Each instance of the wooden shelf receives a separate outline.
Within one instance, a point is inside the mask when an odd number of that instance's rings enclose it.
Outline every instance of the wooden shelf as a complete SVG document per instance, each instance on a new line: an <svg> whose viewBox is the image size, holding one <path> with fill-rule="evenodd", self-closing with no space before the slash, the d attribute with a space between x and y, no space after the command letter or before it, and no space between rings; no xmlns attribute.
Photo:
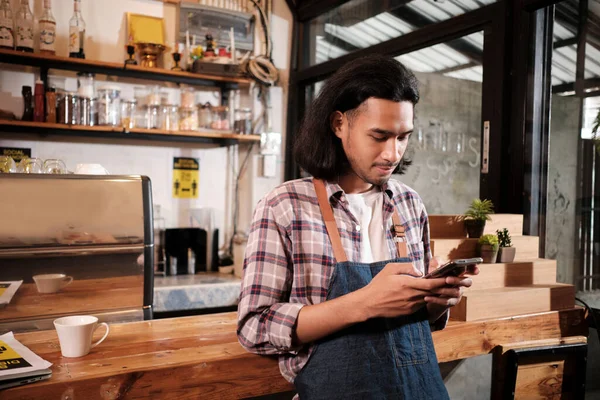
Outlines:
<svg viewBox="0 0 600 400"><path fill-rule="evenodd" d="M240 142L256 142L260 141L260 135L241 135L228 131L205 130L201 131L167 131L151 129L145 129L137 128L130 131L126 131L121 127L69 125L62 124L19 121L0 120L0 132L5 132L31 134L36 134L44 136L57 135L64 136L89 137L111 139L146 140L169 142L189 142L215 144L226 146Z"/></svg>
<svg viewBox="0 0 600 400"><path fill-rule="evenodd" d="M81 72L85 72L141 79L179 83L202 86L217 86L227 88L234 88L240 85L249 85L252 80L241 76L224 76L175 71L159 68L148 68L135 65L126 65L122 63L107 62L39 54L0 49L0 62L5 63L23 65L48 69L56 69Z"/></svg>

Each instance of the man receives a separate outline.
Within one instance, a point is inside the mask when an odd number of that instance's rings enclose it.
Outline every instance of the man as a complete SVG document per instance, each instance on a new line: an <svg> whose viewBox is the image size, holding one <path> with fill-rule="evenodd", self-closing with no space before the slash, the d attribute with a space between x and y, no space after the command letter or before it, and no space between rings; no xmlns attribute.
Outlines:
<svg viewBox="0 0 600 400"><path fill-rule="evenodd" d="M447 309L460 301L462 290L473 282L467 278L421 279L424 273L438 265L431 257L427 213L417 192L390 177L400 167L413 128L414 108L419 99L417 80L402 64L391 58L372 56L354 61L337 71L325 84L306 115L294 146L297 163L314 177L287 182L264 197L256 208L247 247L238 316L238 339L246 349L257 354L279 354L282 375L295 385L301 400L322 399L448 399L432 344L430 325L441 329L447 321Z"/></svg>

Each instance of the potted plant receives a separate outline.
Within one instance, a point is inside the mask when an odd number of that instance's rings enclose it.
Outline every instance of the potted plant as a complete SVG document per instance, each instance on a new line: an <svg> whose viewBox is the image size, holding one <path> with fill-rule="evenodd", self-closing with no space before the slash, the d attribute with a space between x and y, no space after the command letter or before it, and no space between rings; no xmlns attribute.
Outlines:
<svg viewBox="0 0 600 400"><path fill-rule="evenodd" d="M514 261L516 250L512 245L511 238L508 229L504 228L502 231L498 230L496 231L499 243L498 262L501 263L509 263Z"/></svg>
<svg viewBox="0 0 600 400"><path fill-rule="evenodd" d="M493 213L493 203L489 200L474 199L464 216L464 223L469 238L479 238L483 233L485 227L486 221L490 219L489 215Z"/></svg>
<svg viewBox="0 0 600 400"><path fill-rule="evenodd" d="M487 234L480 237L478 241L480 257L482 258L484 263L495 263L497 257L499 245L497 236L493 234Z"/></svg>

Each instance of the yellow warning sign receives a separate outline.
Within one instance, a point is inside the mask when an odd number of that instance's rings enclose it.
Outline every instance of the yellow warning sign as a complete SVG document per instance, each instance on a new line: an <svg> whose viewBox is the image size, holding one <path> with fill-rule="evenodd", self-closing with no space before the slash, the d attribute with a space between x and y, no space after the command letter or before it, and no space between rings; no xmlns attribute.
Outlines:
<svg viewBox="0 0 600 400"><path fill-rule="evenodd" d="M199 176L199 163L197 159L193 158L184 158L174 157L173 166L173 198L198 198Z"/></svg>

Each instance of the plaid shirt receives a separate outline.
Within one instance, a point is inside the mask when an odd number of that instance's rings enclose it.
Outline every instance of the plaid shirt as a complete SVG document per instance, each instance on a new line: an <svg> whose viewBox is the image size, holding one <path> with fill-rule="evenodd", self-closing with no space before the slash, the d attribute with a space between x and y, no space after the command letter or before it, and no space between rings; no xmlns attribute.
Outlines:
<svg viewBox="0 0 600 400"><path fill-rule="evenodd" d="M336 263L311 178L286 182L260 200L255 210L245 255L243 280L238 311L238 338L242 346L251 352L266 355L279 355L280 370L285 379L291 382L307 362L312 346L293 347L292 335L298 314L303 306L321 303L326 300L330 280ZM431 256L427 213L420 197L414 190L395 180L391 180L381 188L384 193L383 219L387 224L387 242L390 254L397 258L397 250L393 239L391 214L395 205L405 227L408 251L413 264L423 272L427 270ZM345 251L349 261L360 261L360 244L362 231L355 217L351 214L345 194L338 184L326 183L327 192ZM434 328L443 328L448 318L440 318Z"/></svg>

